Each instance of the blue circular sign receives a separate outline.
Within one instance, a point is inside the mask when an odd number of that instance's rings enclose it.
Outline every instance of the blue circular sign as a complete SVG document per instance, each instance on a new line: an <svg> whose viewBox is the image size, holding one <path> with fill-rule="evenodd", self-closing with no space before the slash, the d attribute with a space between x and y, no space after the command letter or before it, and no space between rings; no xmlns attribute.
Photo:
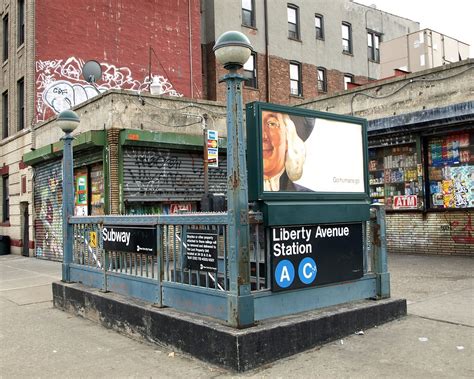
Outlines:
<svg viewBox="0 0 474 379"><path fill-rule="evenodd" d="M290 286L293 282L295 277L295 270L293 264L288 260L282 260L277 264L275 271L275 280L278 286L282 288L286 288Z"/></svg>
<svg viewBox="0 0 474 379"><path fill-rule="evenodd" d="M310 284L315 280L317 273L317 267L315 262L312 258L308 257L306 257L300 262L298 270L298 273L300 281L305 284Z"/></svg>

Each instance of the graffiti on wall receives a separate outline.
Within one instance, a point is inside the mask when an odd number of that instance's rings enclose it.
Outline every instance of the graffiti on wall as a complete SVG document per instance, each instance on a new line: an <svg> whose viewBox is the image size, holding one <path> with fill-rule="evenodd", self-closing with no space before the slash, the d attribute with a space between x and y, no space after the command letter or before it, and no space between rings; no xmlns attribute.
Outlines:
<svg viewBox="0 0 474 379"><path fill-rule="evenodd" d="M125 158L129 163L125 169L126 171L125 175L130 179L125 182L125 191L128 197L141 197L166 193L185 194L200 194L203 192L204 174L204 170L201 156L196 154L175 154L171 152L146 149L132 149L125 150ZM226 189L226 171L221 169L210 171L209 191L212 193L223 193Z"/></svg>
<svg viewBox="0 0 474 379"><path fill-rule="evenodd" d="M449 229L452 240L456 243L463 244L474 244L474 234L473 236L474 228L472 225L472 220L471 215L469 212L463 220L449 220Z"/></svg>
<svg viewBox="0 0 474 379"><path fill-rule="evenodd" d="M167 78L160 75L147 76L141 81L134 79L129 67L119 67L101 61L102 75L95 88L82 78L82 68L85 62L81 58L71 57L65 60L61 59L40 61L36 61L36 113L37 121L43 121L52 115L79 104L95 96L100 92L104 92L109 89L125 89L139 91L147 89L152 79L154 87L157 88L157 94L181 97L183 95L177 92Z"/></svg>
<svg viewBox="0 0 474 379"><path fill-rule="evenodd" d="M38 257L52 258L61 259L63 250L62 241L62 211L61 206L62 202L61 177L61 173L59 168L55 167L49 170L48 175L43 177L45 181L44 186L39 186L35 192L35 255Z"/></svg>

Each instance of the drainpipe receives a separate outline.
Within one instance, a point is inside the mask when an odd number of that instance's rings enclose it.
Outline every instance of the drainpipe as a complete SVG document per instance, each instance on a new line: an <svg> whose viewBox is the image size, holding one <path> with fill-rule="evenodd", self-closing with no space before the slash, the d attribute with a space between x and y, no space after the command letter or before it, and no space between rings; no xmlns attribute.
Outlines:
<svg viewBox="0 0 474 379"><path fill-rule="evenodd" d="M267 0L264 0L264 16L265 38L265 48L266 64L265 68L266 80L266 103L270 102L270 64L269 51L268 47L269 47L268 25L268 13Z"/></svg>
<svg viewBox="0 0 474 379"><path fill-rule="evenodd" d="M188 0L188 16L189 36L189 54L190 74L190 94L191 98L194 98L193 85L193 65L192 44L192 26L191 5L191 1L193 0Z"/></svg>

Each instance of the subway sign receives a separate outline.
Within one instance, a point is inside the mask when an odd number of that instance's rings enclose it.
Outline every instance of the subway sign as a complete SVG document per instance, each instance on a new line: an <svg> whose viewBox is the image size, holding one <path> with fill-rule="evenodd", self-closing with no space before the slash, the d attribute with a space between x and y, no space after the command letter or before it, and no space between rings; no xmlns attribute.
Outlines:
<svg viewBox="0 0 474 379"><path fill-rule="evenodd" d="M363 276L363 236L361 223L352 223L350 224L328 224L301 226L282 226L269 228L272 277L272 291L278 291L291 290L357 279Z"/></svg>
<svg viewBox="0 0 474 379"><path fill-rule="evenodd" d="M147 254L157 254L157 236L155 227L132 227L110 226L104 226L101 231L101 235L103 243L104 250L109 251L125 252Z"/></svg>

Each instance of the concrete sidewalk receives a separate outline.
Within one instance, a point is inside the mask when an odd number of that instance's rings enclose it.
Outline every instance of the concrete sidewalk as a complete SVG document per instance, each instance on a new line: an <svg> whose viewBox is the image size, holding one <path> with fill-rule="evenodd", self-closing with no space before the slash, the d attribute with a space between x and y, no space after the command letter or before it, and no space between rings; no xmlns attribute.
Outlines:
<svg viewBox="0 0 474 379"><path fill-rule="evenodd" d="M384 377L474 377L474 356L473 352L474 328L474 259L458 257L391 255L389 261L393 297L405 297L408 301L408 317L365 331L363 335L355 335L294 356L238 376L243 377L336 378L351 377L359 378ZM229 372L163 347L132 340L87 320L72 316L52 307L51 283L60 279L61 267L59 263L10 255L0 257L0 378L38 377L43 378L114 378L131 377L142 378L237 377L235 373Z"/></svg>

